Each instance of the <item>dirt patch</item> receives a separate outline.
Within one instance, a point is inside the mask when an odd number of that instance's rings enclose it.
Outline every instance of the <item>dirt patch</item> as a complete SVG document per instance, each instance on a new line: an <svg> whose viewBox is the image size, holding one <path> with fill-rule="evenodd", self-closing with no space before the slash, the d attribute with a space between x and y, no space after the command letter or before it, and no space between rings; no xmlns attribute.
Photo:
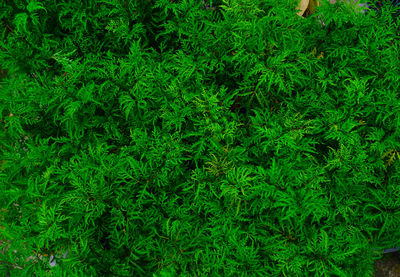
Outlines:
<svg viewBox="0 0 400 277"><path fill-rule="evenodd" d="M375 261L374 268L375 266L375 277L400 277L400 255L400 254L399 252L385 254L384 255L382 259Z"/></svg>

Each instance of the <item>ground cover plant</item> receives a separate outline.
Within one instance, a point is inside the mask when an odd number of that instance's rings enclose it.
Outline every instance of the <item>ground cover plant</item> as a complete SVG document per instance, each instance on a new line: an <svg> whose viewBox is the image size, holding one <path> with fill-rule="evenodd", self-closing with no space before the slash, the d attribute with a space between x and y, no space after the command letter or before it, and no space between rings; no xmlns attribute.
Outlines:
<svg viewBox="0 0 400 277"><path fill-rule="evenodd" d="M0 83L0 239L10 242L8 251L0 256L0 272L20 276L213 276L373 276L373 261L383 257L377 250L400 245L400 155L399 22L391 15L397 10L386 2L378 12L373 9L363 14L352 12L345 3L323 4L305 19L296 15L297 1L254 0L210 1L151 0L135 1L104 0L94 1L8 1L0 3L0 66L7 73ZM69 249L68 256L51 268L47 262L51 254L62 252ZM41 255L42 261L25 260L34 253ZM325 25L318 24L320 15Z"/></svg>

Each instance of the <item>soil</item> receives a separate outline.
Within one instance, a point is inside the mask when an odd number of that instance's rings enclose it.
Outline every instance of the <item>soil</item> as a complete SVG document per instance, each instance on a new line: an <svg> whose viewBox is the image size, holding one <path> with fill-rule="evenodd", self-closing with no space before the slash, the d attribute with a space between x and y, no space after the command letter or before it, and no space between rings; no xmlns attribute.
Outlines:
<svg viewBox="0 0 400 277"><path fill-rule="evenodd" d="M396 252L392 253L384 254L384 256L382 259L375 261L375 273L374 277L400 277L400 252Z"/></svg>

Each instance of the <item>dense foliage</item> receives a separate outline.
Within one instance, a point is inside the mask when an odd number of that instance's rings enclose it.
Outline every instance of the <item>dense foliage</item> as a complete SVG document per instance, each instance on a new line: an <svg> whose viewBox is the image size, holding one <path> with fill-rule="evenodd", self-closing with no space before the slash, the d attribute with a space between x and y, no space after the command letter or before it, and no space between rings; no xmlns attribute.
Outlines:
<svg viewBox="0 0 400 277"><path fill-rule="evenodd" d="M0 197L1 219L0 238L12 243L7 253L0 256L0 272L10 271L12 276L45 276L49 271L58 276L372 276L374 261L383 255L375 250L400 245L400 76L398 21L393 17L394 7L389 4L362 14L352 12L343 2L318 7L315 14L305 18L296 15L296 0L218 0L207 3L196 0L144 0L138 1L104 0L67 1L51 0L7 0L0 3L0 66L8 73L0 82ZM24 260L31 255L57 253L67 250L67 259L59 259L53 268L46 262ZM325 26L318 23L317 16L322 14Z"/></svg>

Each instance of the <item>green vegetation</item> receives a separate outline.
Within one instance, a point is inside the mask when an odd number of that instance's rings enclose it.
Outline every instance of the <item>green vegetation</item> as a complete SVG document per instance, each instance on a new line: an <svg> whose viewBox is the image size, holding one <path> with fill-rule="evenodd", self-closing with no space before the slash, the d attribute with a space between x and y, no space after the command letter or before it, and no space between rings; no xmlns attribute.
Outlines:
<svg viewBox="0 0 400 277"><path fill-rule="evenodd" d="M360 14L349 12L341 2L317 8L316 13L306 18L296 16L297 1L253 0L210 1L206 5L197 0L86 1L14 0L0 3L0 65L8 74L0 81L0 239L13 242L7 254L0 254L0 273L10 272L11 276L46 276L50 271L59 276L372 276L374 260L383 256L373 249L400 246L400 76L398 21L394 22L389 3L379 14L373 10ZM45 262L25 261L34 253L43 255L43 261L69 248L69 255L52 268ZM318 23L318 16L323 14L324 26Z"/></svg>

